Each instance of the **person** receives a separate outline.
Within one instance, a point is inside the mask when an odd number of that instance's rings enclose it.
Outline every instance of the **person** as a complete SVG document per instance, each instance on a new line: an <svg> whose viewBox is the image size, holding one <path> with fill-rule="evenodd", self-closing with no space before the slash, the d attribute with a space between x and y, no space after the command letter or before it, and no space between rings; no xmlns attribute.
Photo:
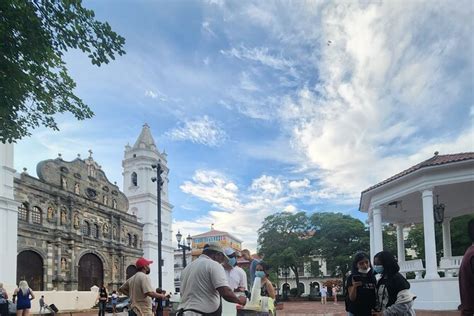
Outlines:
<svg viewBox="0 0 474 316"><path fill-rule="evenodd" d="M153 315L152 306L152 298L161 299L165 298L165 295L155 292L152 286L148 275L151 271L149 266L154 262L143 257L138 259L137 258L135 265L137 269L137 273L127 280L119 289L119 293L129 296L130 300L130 306L129 315L149 316Z"/></svg>
<svg viewBox="0 0 474 316"><path fill-rule="evenodd" d="M162 316L163 314L163 300L161 299L154 298L152 302L153 306L153 314L158 316ZM162 294L166 295L166 291L164 291L160 288L156 288L156 293Z"/></svg>
<svg viewBox="0 0 474 316"><path fill-rule="evenodd" d="M336 283L333 287L334 303L336 306L338 303L337 296L339 291L339 287Z"/></svg>
<svg viewBox="0 0 474 316"><path fill-rule="evenodd" d="M389 251L381 251L374 256L374 272L381 275L376 285L376 296L377 300L376 309L379 312L374 315L392 316L399 315L416 315L413 307L415 296L409 291L410 287L409 283L399 272L400 268L394 256Z"/></svg>
<svg viewBox="0 0 474 316"><path fill-rule="evenodd" d="M99 289L98 295L96 301L97 302L98 300L99 309L98 316L105 316L105 312L106 304L108 300L108 294L106 289L103 283Z"/></svg>
<svg viewBox="0 0 474 316"><path fill-rule="evenodd" d="M118 295L116 291L114 290L111 295L111 299L112 309L113 315L116 315L116 308L118 301Z"/></svg>
<svg viewBox="0 0 474 316"><path fill-rule="evenodd" d="M31 306L31 302L35 297L33 291L30 289L26 280L21 280L19 283L19 287L14 291L13 298L13 303L17 305L17 309L16 314L18 316L28 316L30 312Z"/></svg>
<svg viewBox="0 0 474 316"><path fill-rule="evenodd" d="M9 315L8 304L8 295L6 291L3 287L3 283L0 283L0 315L3 316L7 316Z"/></svg>
<svg viewBox="0 0 474 316"><path fill-rule="evenodd" d="M276 296L275 291L275 289L268 277L269 275L269 266L261 260L256 266L255 276L261 278L261 295L264 296L270 297L275 300Z"/></svg>
<svg viewBox="0 0 474 316"><path fill-rule="evenodd" d="M469 315L470 316L474 315L474 219L471 219L468 223L468 234L470 238L472 243L470 247L468 247L464 254L461 265L459 271L459 287L461 304L460 307L461 315L465 316Z"/></svg>
<svg viewBox="0 0 474 316"><path fill-rule="evenodd" d="M221 297L229 302L238 304L245 305L246 301L245 296L237 297L229 286L222 263L229 260L220 246L214 243L204 245L202 253L198 258L189 264L184 269L181 275L181 301L178 307L178 315L182 316L221 315L222 309Z"/></svg>
<svg viewBox="0 0 474 316"><path fill-rule="evenodd" d="M247 276L244 270L238 266L237 267L237 262L238 252L231 248L225 248L225 253L229 258L228 262L224 262L223 265L227 278L230 288L235 292L244 292L248 290L247 285Z"/></svg>
<svg viewBox="0 0 474 316"><path fill-rule="evenodd" d="M327 292L328 294L327 287L324 285L323 285L320 290L321 298L321 304L326 304L327 302Z"/></svg>
<svg viewBox="0 0 474 316"><path fill-rule="evenodd" d="M348 316L371 316L376 304L376 281L374 273L371 267L369 255L363 252L359 252L354 255L352 263L351 272L346 281L346 287L348 295L346 296L345 305L346 311L348 312Z"/></svg>
<svg viewBox="0 0 474 316"><path fill-rule="evenodd" d="M249 277L250 283L250 289L253 285L253 281L255 278L256 265L263 259L263 253L259 253L255 256L258 258L253 258L250 253L251 252L247 249L243 249L241 253L243 258L248 261L249 261L249 273L250 279Z"/></svg>

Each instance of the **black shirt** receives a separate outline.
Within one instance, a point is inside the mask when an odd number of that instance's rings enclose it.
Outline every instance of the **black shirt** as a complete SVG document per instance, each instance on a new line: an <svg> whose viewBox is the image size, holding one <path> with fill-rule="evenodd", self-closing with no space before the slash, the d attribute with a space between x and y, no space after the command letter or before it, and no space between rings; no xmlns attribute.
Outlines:
<svg viewBox="0 0 474 316"><path fill-rule="evenodd" d="M372 315L372 310L375 306L376 302L376 294L375 290L376 286L376 280L372 271L366 274L356 273L350 275L347 280L346 287L352 286L354 276L360 277L362 285L357 288L356 299L355 301L351 301L348 294L347 294L345 302L346 306L346 311L350 312L356 316L368 316Z"/></svg>
<svg viewBox="0 0 474 316"><path fill-rule="evenodd" d="M378 306L381 307L382 305L386 308L394 304L397 298L397 294L402 290L408 289L410 288L410 284L399 272L394 275L389 277L388 276L384 276L378 281L377 286Z"/></svg>

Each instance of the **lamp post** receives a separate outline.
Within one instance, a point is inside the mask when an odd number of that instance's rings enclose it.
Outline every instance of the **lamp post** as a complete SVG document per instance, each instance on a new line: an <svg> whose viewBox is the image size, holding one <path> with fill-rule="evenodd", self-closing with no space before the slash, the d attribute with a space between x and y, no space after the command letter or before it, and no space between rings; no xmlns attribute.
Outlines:
<svg viewBox="0 0 474 316"><path fill-rule="evenodd" d="M156 169L156 177L151 178L152 182L157 182L157 220L158 242L158 284L159 288L162 288L162 243L161 220L161 189L164 182L161 177L161 175L164 171L160 163L162 161L158 160L156 164L151 165L153 169Z"/></svg>
<svg viewBox="0 0 474 316"><path fill-rule="evenodd" d="M283 291L283 299L286 300L288 299L288 284L287 279L289 275L289 268L285 266L282 270L282 273L285 278L285 283Z"/></svg>
<svg viewBox="0 0 474 316"><path fill-rule="evenodd" d="M177 232L176 236L178 243L178 249L181 248L182 248L183 252L183 258L182 260L183 268L185 268L187 264L186 261L186 250L191 251L191 247L190 246L192 241L192 237L188 234L188 236L186 239L187 246L186 247L184 239L182 245L181 243L182 235L178 229L178 234Z"/></svg>

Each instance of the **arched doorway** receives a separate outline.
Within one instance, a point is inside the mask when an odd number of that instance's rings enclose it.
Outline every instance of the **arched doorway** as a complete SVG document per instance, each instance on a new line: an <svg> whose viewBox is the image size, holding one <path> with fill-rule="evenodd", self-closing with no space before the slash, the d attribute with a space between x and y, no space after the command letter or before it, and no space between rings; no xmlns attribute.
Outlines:
<svg viewBox="0 0 474 316"><path fill-rule="evenodd" d="M137 269L135 265L129 265L126 270L126 279L128 279L134 275L137 271Z"/></svg>
<svg viewBox="0 0 474 316"><path fill-rule="evenodd" d="M26 280L29 286L32 290L39 291L43 291L43 260L41 256L37 253L29 250L20 252L17 257L17 284L22 280Z"/></svg>
<svg viewBox="0 0 474 316"><path fill-rule="evenodd" d="M310 283L310 295L317 296L319 296L320 292L320 284L317 282L315 281Z"/></svg>
<svg viewBox="0 0 474 316"><path fill-rule="evenodd" d="M81 257L79 262L78 277L78 291L89 291L92 286L101 286L103 282L103 266L102 262L99 257L93 254L89 253Z"/></svg>

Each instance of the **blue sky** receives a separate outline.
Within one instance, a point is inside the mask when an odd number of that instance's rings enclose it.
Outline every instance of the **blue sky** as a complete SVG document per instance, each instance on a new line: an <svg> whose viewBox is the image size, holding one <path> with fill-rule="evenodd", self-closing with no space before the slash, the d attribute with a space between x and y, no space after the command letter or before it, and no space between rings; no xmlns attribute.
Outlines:
<svg viewBox="0 0 474 316"><path fill-rule="evenodd" d="M111 180L122 184L121 168L124 146L135 141L144 123L149 123L158 148L167 152L170 170L170 196L174 209L174 230L193 234L205 231L215 222L215 228L230 231L243 239L246 247L255 248L257 231L264 217L278 211L339 211L365 219L357 210L360 191L371 185L429 157L437 150L442 154L474 150L473 43L473 3L469 1L375 1L371 2L323 1L107 1L85 1L85 6L94 10L98 19L108 21L114 30L126 38L126 54L110 64L97 68L81 53L73 51L66 54L68 67L77 84L76 92L95 112L94 119L78 122L68 115L58 116L61 132L37 129L31 138L20 141L16 147L16 169L27 167L32 175L38 161L55 157L61 152L65 160L73 160L79 152L85 158L89 147Z"/></svg>

